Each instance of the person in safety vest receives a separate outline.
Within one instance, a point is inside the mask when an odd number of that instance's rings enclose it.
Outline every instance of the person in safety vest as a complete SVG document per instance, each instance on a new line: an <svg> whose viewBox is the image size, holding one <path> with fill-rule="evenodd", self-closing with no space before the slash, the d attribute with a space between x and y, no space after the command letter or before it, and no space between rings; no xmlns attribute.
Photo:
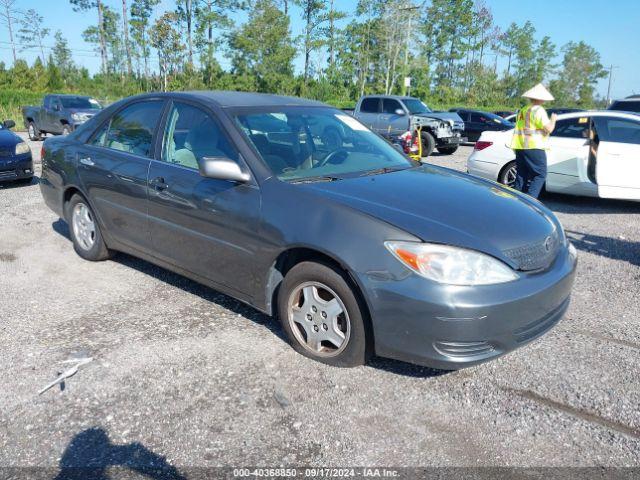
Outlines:
<svg viewBox="0 0 640 480"><path fill-rule="evenodd" d="M516 125L510 147L515 151L517 172L515 186L517 190L528 194L534 198L538 197L545 183L547 174L547 160L546 153L548 138L555 128L557 114L552 114L550 119L543 106L544 101L553 101L554 97L541 83L523 94L522 97L529 99L530 103L519 111L516 118Z"/></svg>

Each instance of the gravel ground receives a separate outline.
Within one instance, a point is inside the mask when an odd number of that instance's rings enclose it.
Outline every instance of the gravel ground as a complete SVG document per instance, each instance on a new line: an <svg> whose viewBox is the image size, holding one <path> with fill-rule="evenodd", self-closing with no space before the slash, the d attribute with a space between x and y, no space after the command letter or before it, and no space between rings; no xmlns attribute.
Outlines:
<svg viewBox="0 0 640 480"><path fill-rule="evenodd" d="M43 204L36 181L29 186L0 186L0 369L4 374L4 386L0 392L0 466L65 468L74 466L114 464L172 466L179 471L208 466L280 465L501 466L640 466L640 320L640 204L550 195L543 200L556 212L579 250L579 270L571 307L562 323L538 341L488 364L450 374L378 358L366 366L349 370L326 367L298 355L287 344L276 322L230 298L125 254L103 263L84 262L73 252L66 225ZM37 391L64 370L63 360L88 355L95 359L64 384L38 396ZM431 162L463 170L470 148L463 147L453 156L432 157ZM31 149L39 156L40 142Z"/></svg>

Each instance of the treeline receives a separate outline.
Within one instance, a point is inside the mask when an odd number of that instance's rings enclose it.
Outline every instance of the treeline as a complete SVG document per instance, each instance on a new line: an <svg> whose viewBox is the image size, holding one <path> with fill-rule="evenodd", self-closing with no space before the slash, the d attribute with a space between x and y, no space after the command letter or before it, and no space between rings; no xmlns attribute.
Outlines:
<svg viewBox="0 0 640 480"><path fill-rule="evenodd" d="M69 46L65 36L35 10L18 11L15 0L0 0L0 14L9 33L14 62L10 67L0 63L0 90L39 92L81 92L107 100L149 90L230 89L299 95L318 99L340 106L351 105L363 93L406 93L404 78L411 77L411 93L437 106L517 107L520 93L540 80L546 82L562 106L592 107L596 102L595 85L605 74L598 52L581 40L558 47L549 36L538 40L534 26L529 21L504 27L495 24L491 10L482 0L359 0L354 11L343 11L338 0L176 0L174 10L160 11L160 0L68 0L77 13L96 20L82 35L100 60L100 71L92 76L77 59L92 52ZM302 35L292 36L291 23L301 24ZM297 73L293 63L298 56L302 59L302 71ZM28 53L30 63L22 59Z"/></svg>

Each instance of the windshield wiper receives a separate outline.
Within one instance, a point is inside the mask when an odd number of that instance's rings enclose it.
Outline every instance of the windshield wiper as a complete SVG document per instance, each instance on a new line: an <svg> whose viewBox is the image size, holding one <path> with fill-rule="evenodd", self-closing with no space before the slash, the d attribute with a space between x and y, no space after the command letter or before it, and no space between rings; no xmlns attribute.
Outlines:
<svg viewBox="0 0 640 480"><path fill-rule="evenodd" d="M306 183L325 182L329 182L341 180L343 179L341 177L331 176L316 176L314 177L309 177L292 180L288 183Z"/></svg>
<svg viewBox="0 0 640 480"><path fill-rule="evenodd" d="M375 170L368 171L358 176L362 177L374 175L381 174L389 173L402 170L405 168L401 168L381 167L383 168L373 169Z"/></svg>

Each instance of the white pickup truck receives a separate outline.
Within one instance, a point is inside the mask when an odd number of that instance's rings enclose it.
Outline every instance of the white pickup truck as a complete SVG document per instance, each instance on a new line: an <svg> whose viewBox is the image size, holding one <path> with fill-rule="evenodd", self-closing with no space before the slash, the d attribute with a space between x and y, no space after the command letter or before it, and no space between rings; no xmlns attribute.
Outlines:
<svg viewBox="0 0 640 480"><path fill-rule="evenodd" d="M410 130L414 118L419 117L419 122L422 127L421 137L422 143L422 157L430 155L436 148L441 154L453 154L461 143L467 140L463 137L464 123L456 112L434 112L418 98L402 96L384 95L368 95L360 98L353 113L356 118L374 131L393 140Z"/></svg>

